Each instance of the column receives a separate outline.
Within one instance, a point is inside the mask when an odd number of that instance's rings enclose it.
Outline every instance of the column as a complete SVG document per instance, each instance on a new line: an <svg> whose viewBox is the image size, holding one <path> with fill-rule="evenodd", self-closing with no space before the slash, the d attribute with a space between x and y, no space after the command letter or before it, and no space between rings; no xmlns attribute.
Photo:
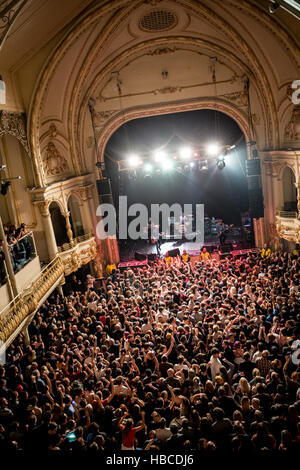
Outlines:
<svg viewBox="0 0 300 470"><path fill-rule="evenodd" d="M300 217L300 183L295 183L296 188L297 192L297 206L298 216L298 220Z"/></svg>
<svg viewBox="0 0 300 470"><path fill-rule="evenodd" d="M58 251L57 249L57 245L50 214L49 209L49 205L48 201L43 201L38 203L39 208L42 216L42 220L44 228L45 235L47 243L48 252L49 256L49 260L52 261L56 256Z"/></svg>
<svg viewBox="0 0 300 470"><path fill-rule="evenodd" d="M85 199L80 201L79 205L80 209L80 212L85 233L94 233L94 228L93 221L91 215L91 210L90 208L88 199Z"/></svg>
<svg viewBox="0 0 300 470"><path fill-rule="evenodd" d="M67 234L71 244L73 241L73 234L70 221L70 212L65 212L67 213L63 214L65 218L66 224Z"/></svg>

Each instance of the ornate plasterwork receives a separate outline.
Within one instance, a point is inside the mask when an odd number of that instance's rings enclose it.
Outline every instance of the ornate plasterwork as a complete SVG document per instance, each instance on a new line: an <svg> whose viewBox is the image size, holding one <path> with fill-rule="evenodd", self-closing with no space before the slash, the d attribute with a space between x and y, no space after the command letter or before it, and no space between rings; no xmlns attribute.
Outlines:
<svg viewBox="0 0 300 470"><path fill-rule="evenodd" d="M251 140L251 136L249 132L249 126L247 114L242 110L233 104L219 98L218 99L210 98L201 98L203 99L184 100L166 104L162 104L139 108L134 108L128 109L123 113L119 113L108 122L98 136L98 149L99 147L101 161L104 161L104 149L110 137L124 122L145 117L188 111L204 109L213 109L225 113L234 119L244 133L246 140Z"/></svg>
<svg viewBox="0 0 300 470"><path fill-rule="evenodd" d="M26 131L26 122L25 113L21 113L9 112L2 110L0 113L0 136L5 134L9 134L13 136L19 140L24 147L29 155L29 148Z"/></svg>
<svg viewBox="0 0 300 470"><path fill-rule="evenodd" d="M146 55L154 56L158 56L172 53L178 50L178 48L174 47L163 47L157 48L153 50L147 52Z"/></svg>
<svg viewBox="0 0 300 470"><path fill-rule="evenodd" d="M284 134L284 139L287 141L296 141L300 140L300 107L299 105L294 107L290 120L286 126Z"/></svg>
<svg viewBox="0 0 300 470"><path fill-rule="evenodd" d="M69 170L68 164L66 159L60 154L54 143L51 140L47 145L43 155L43 164L45 172L47 176L52 176L59 175Z"/></svg>
<svg viewBox="0 0 300 470"><path fill-rule="evenodd" d="M112 116L118 112L118 110L108 110L104 111L100 111L98 112L94 111L94 120L95 126L100 127Z"/></svg>
<svg viewBox="0 0 300 470"><path fill-rule="evenodd" d="M246 93L243 89L242 91L239 91L226 94L220 95L220 97L225 99L239 106L245 107L248 106L248 98L247 91Z"/></svg>

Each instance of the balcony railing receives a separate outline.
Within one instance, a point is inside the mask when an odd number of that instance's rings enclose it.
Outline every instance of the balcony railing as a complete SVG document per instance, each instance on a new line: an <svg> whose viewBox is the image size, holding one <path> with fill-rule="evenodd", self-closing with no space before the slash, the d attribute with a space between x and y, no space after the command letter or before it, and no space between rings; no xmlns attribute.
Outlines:
<svg viewBox="0 0 300 470"><path fill-rule="evenodd" d="M77 245L93 237L91 233L86 233L88 234L84 234L73 239L71 242L67 243L64 244L58 247L58 252L61 253L70 250L76 246Z"/></svg>
<svg viewBox="0 0 300 470"><path fill-rule="evenodd" d="M295 211L277 211L277 214L279 217L291 219L297 219L298 215L299 214Z"/></svg>
<svg viewBox="0 0 300 470"><path fill-rule="evenodd" d="M29 232L12 244L8 244L12 263L15 274L23 268L27 264L33 259L37 256L34 242L33 233Z"/></svg>
<svg viewBox="0 0 300 470"><path fill-rule="evenodd" d="M57 257L40 272L39 277L30 284L27 289L22 292L0 312L0 340L4 343L14 334L15 334L26 318L34 312L39 305L39 303L54 287L64 273L64 264L60 257Z"/></svg>

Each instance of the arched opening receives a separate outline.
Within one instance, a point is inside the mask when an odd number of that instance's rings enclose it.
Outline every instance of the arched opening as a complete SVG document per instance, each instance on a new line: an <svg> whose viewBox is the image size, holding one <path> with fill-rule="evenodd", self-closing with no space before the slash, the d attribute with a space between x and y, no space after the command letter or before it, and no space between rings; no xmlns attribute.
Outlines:
<svg viewBox="0 0 300 470"><path fill-rule="evenodd" d="M75 238L84 234L84 230L81 216L80 207L77 198L73 194L69 197L68 204L68 209L70 213L70 221L73 234L74 239Z"/></svg>
<svg viewBox="0 0 300 470"><path fill-rule="evenodd" d="M52 223L55 236L56 240L57 246L61 246L65 243L68 243L69 241L66 228L66 222L64 217L61 212L59 205L54 201L55 202L51 202L49 209Z"/></svg>
<svg viewBox="0 0 300 470"><path fill-rule="evenodd" d="M248 208L248 183L246 175L246 168L247 151L244 133L236 122L225 113L209 109L154 116L130 121L117 129L108 142L105 151L105 162L107 175L111 178L114 201L117 208L120 195L126 195L128 207L136 203L143 203L150 213L150 205L166 203L170 206L175 203L183 204L204 204L204 212L207 222L211 227L214 219L223 220L223 225L235 227L240 235L249 221ZM192 156L190 160L184 160L180 155L181 148L192 148ZM219 153L215 155L209 155L207 149L208 143L218 143ZM253 243L253 226L250 220L248 235L244 232L241 237ZM134 153L143 163L136 168L131 167L130 158ZM164 159L171 161L173 167L166 171L162 166ZM206 235L213 231L217 243L219 231L214 227L206 230ZM165 153L157 163L153 157L157 150ZM220 165L220 157L225 155L225 163ZM151 164L152 170L146 170Z"/></svg>
<svg viewBox="0 0 300 470"><path fill-rule="evenodd" d="M295 176L293 171L290 167L286 167L283 172L282 182L283 186L283 207L284 211L297 211L297 192L295 184Z"/></svg>
<svg viewBox="0 0 300 470"><path fill-rule="evenodd" d="M35 223L35 217L31 205L31 197L27 189L34 187L34 180L32 162L25 148L19 140L14 136L10 134L3 134L0 139L0 178L1 182L0 207L0 213L3 223L19 225L24 222L27 226L33 226Z"/></svg>

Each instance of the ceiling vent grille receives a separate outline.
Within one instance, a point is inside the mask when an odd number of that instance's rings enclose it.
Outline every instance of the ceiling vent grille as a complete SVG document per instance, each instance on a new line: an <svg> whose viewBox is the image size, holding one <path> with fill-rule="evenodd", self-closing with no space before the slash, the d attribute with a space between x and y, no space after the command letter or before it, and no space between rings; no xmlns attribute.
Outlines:
<svg viewBox="0 0 300 470"><path fill-rule="evenodd" d="M177 17L173 12L164 10L155 10L148 13L140 19L140 27L144 30L150 32L154 32L167 30L173 28L177 23Z"/></svg>

